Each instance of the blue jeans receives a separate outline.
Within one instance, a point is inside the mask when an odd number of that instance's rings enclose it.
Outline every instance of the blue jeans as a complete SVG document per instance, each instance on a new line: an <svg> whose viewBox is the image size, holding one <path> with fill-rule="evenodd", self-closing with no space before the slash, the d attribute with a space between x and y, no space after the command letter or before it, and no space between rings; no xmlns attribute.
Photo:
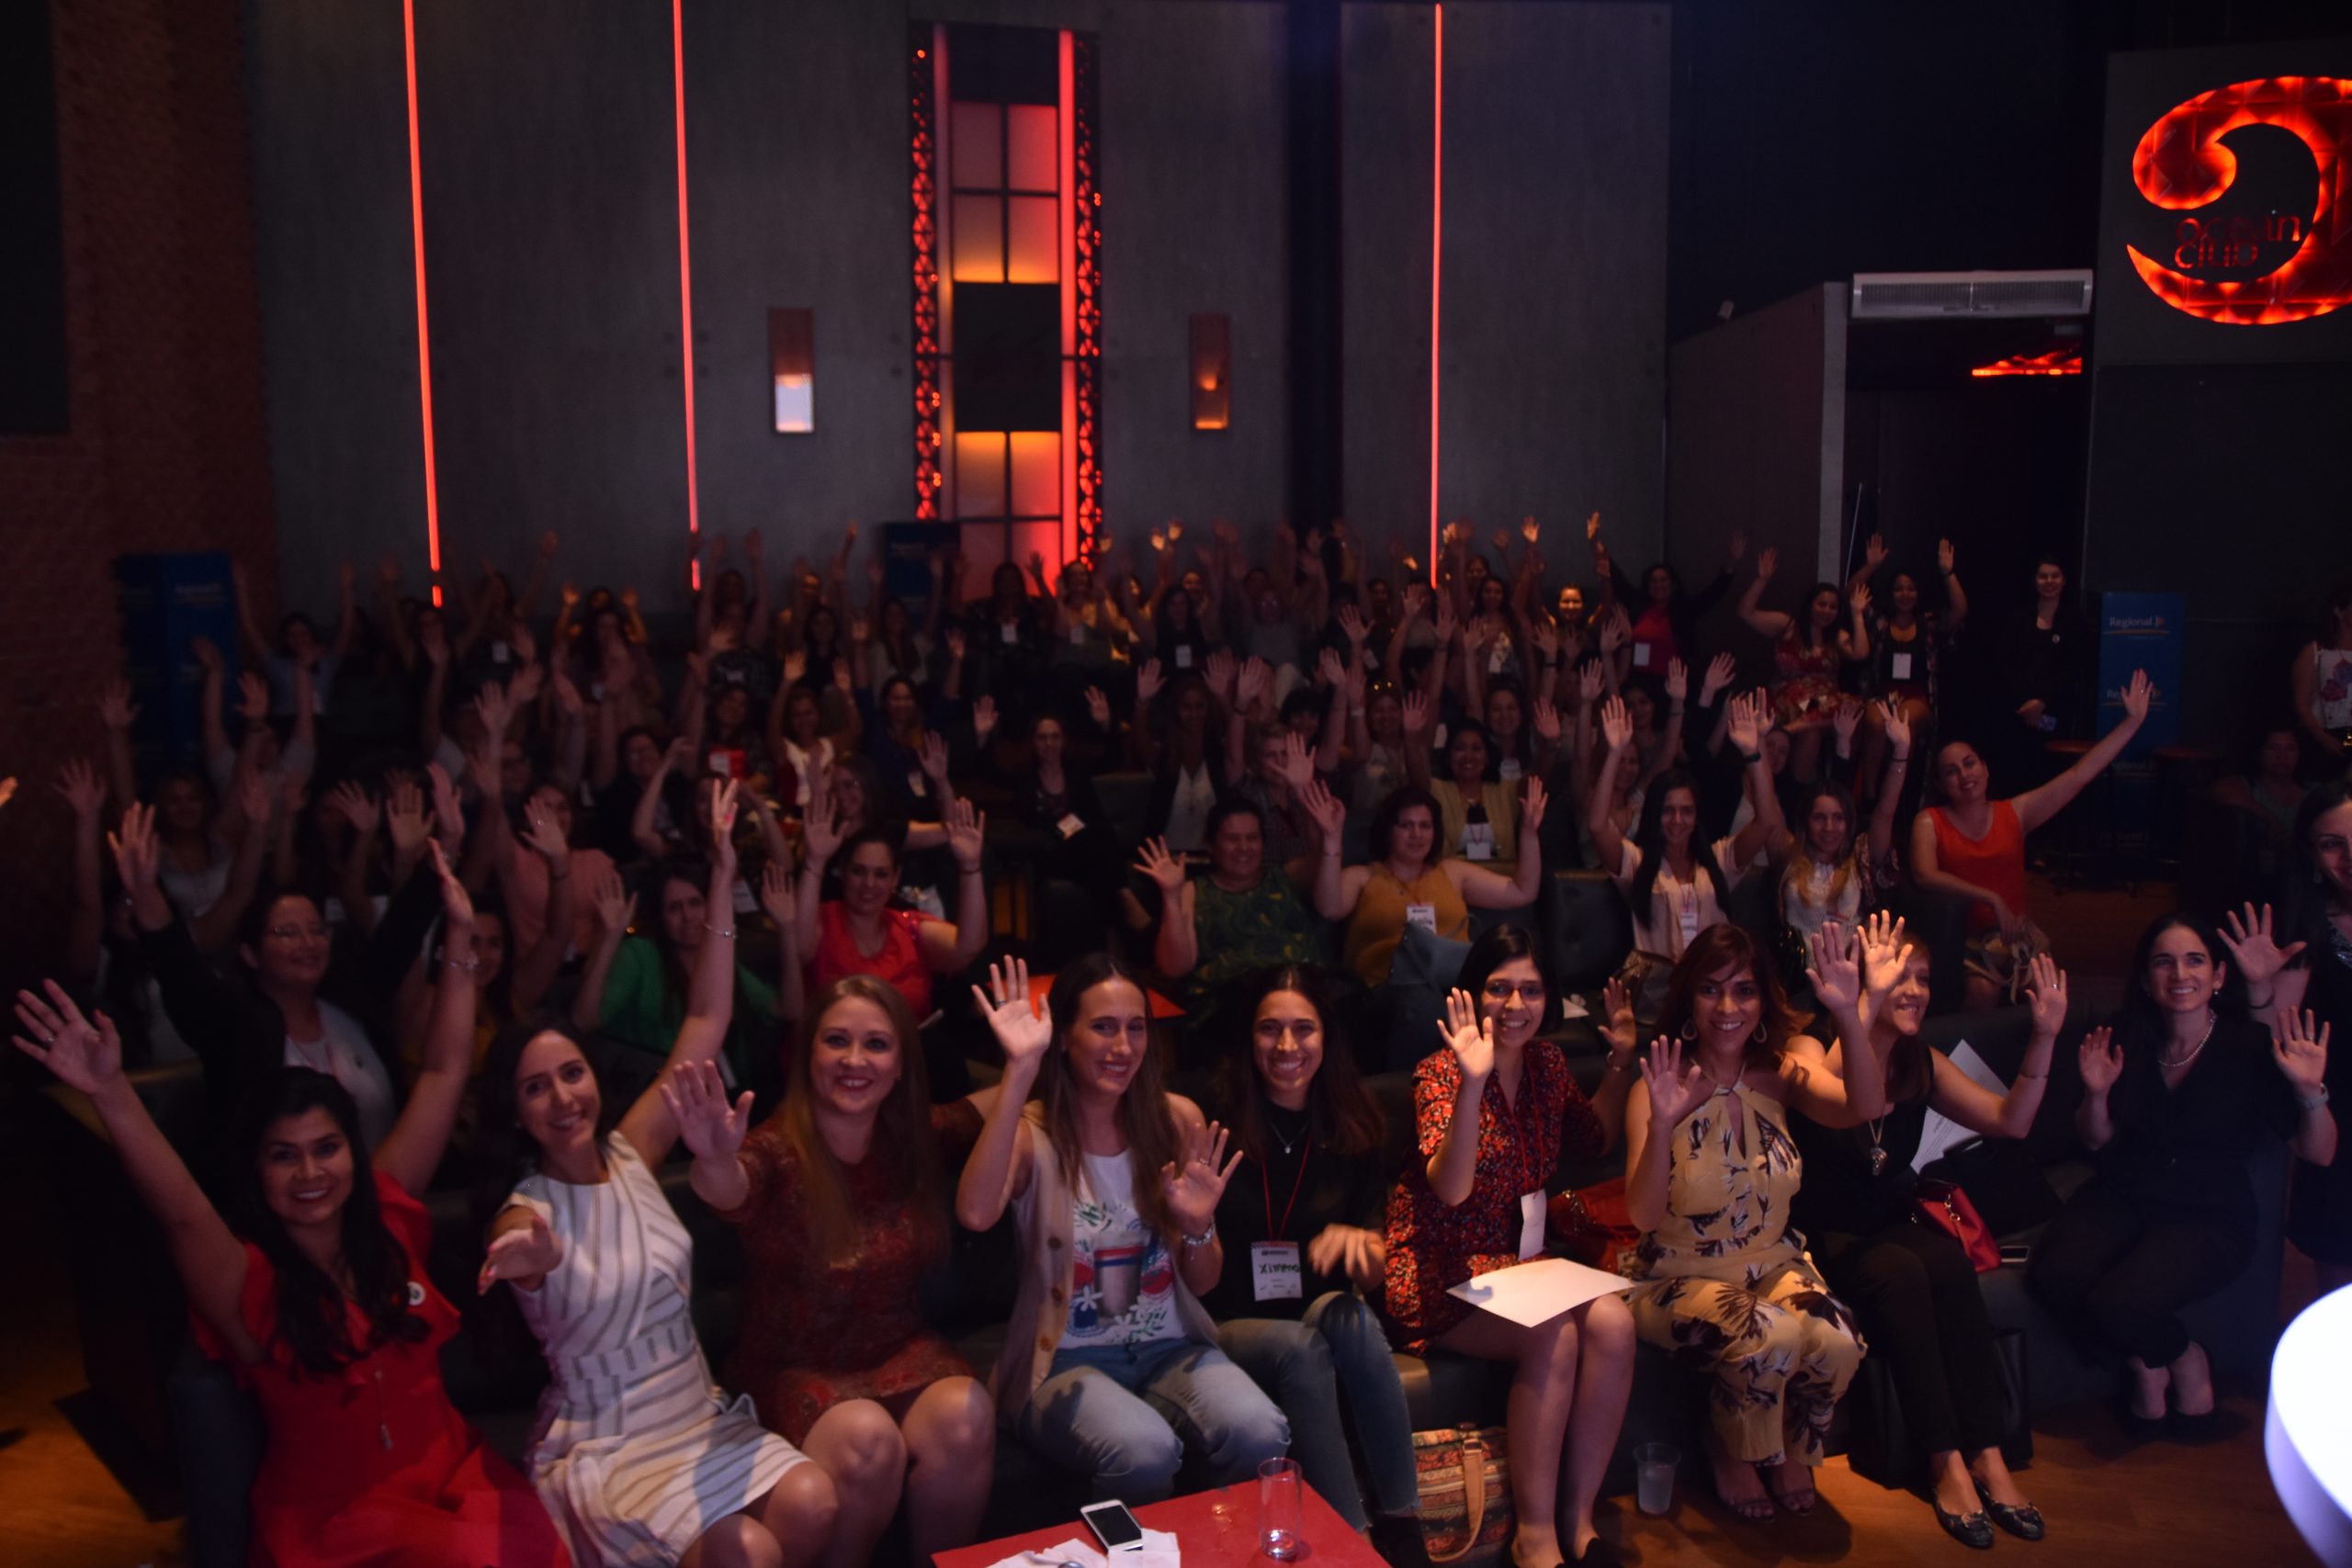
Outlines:
<svg viewBox="0 0 2352 1568"><path fill-rule="evenodd" d="M1409 1515L1418 1507L1418 1486L1406 1396L1384 1331L1373 1308L1353 1292L1333 1292L1311 1303L1300 1321L1259 1318L1233 1320L1220 1325L1220 1342L1227 1356L1269 1393L1291 1423L1294 1451L1306 1482L1360 1532L1369 1528L1372 1514ZM1367 1499L1359 1484L1347 1441L1351 1428L1368 1472L1372 1495Z"/></svg>
<svg viewBox="0 0 2352 1568"><path fill-rule="evenodd" d="M1252 1478L1261 1461L1286 1454L1291 1432L1282 1411L1218 1348L1185 1338L1060 1351L1016 1424L1020 1437L1046 1458L1090 1477L1091 1496L1138 1505L1168 1498L1188 1446L1199 1452L1218 1485Z"/></svg>

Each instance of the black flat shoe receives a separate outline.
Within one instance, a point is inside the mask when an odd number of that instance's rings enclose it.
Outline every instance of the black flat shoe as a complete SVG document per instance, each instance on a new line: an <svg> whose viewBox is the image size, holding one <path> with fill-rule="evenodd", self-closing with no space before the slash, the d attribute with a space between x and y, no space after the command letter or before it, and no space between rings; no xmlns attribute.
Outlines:
<svg viewBox="0 0 2352 1568"><path fill-rule="evenodd" d="M2194 1415L2176 1410L2169 1412L2163 1433L2176 1442L2192 1446L2201 1446L2214 1442L2226 1435L2225 1425L2219 1406L2212 1410Z"/></svg>
<svg viewBox="0 0 2352 1568"><path fill-rule="evenodd" d="M2117 1398L2114 1407L2115 1417L2126 1436L2136 1442L2154 1441L2168 1435L2167 1416L2147 1416L2139 1414L2132 1408L2128 1396Z"/></svg>
<svg viewBox="0 0 2352 1568"><path fill-rule="evenodd" d="M2036 1506L2030 1505L2008 1506L1995 1501L1983 1482L1979 1480L1974 1483L1986 1515L2004 1530L2023 1540L2035 1542L2043 1540L2046 1523Z"/></svg>
<svg viewBox="0 0 2352 1568"><path fill-rule="evenodd" d="M1939 1524L1952 1539L1973 1550L1990 1550L1996 1542L1993 1526L1984 1512L1979 1511L1962 1515L1947 1512L1930 1499Z"/></svg>
<svg viewBox="0 0 2352 1568"><path fill-rule="evenodd" d="M1624 1561L1618 1549L1603 1538L1597 1536L1574 1561L1573 1568L1622 1568Z"/></svg>

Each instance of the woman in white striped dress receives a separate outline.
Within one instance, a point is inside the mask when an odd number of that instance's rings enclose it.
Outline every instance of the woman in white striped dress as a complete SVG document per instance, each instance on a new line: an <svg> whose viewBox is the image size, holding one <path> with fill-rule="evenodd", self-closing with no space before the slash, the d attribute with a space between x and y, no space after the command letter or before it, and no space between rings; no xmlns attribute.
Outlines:
<svg viewBox="0 0 2352 1568"><path fill-rule="evenodd" d="M679 1125L660 1088L680 1063L711 1061L728 1033L733 986L734 931L713 924L700 952L687 1016L661 1079L605 1133L596 1076L573 1040L559 1028L516 1028L501 1039L483 1072L483 1127L515 1130L526 1164L494 1221L480 1284L508 1280L553 1374L526 1459L529 1472L582 1568L775 1568L815 1562L826 1550L838 1502L828 1476L783 1438L762 1429L747 1397L729 1402L712 1379L689 1312L692 1242L651 1174L675 1144ZM732 908L734 784L716 797L710 910Z"/></svg>

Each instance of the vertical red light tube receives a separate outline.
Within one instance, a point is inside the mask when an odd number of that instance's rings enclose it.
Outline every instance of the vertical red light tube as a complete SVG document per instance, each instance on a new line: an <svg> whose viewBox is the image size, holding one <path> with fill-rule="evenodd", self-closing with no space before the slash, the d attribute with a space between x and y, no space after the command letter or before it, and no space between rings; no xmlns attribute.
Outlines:
<svg viewBox="0 0 2352 1568"><path fill-rule="evenodd" d="M1078 305L1076 233L1076 107L1074 43L1071 32L1065 28L1058 33L1057 139L1057 211L1059 289L1061 425L1059 454L1061 512L1059 534L1063 560L1075 559L1079 554L1078 441L1078 409L1075 359L1078 347Z"/></svg>
<svg viewBox="0 0 2352 1568"><path fill-rule="evenodd" d="M695 373L685 113L684 104L684 88L682 0L672 0L672 33L681 296L681 332L687 507L691 557L691 586L700 590L699 528Z"/></svg>
<svg viewBox="0 0 2352 1568"><path fill-rule="evenodd" d="M1433 4L1433 76L1430 335L1429 570L1432 583L1436 581L1441 530L1440 511L1440 380L1441 272L1442 243L1443 130L1443 74L1444 63L1443 4Z"/></svg>
<svg viewBox="0 0 2352 1568"><path fill-rule="evenodd" d="M431 594L435 607L442 604L440 543L438 536L437 480L421 177L421 165L413 0L403 0L403 34L408 155L411 189L413 248L420 393L422 447Z"/></svg>

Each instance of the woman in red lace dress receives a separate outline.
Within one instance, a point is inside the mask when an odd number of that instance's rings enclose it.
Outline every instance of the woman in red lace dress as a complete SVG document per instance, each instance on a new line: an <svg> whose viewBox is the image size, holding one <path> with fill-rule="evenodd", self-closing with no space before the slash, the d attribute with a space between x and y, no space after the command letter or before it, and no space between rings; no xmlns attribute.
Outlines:
<svg viewBox="0 0 2352 1568"><path fill-rule="evenodd" d="M992 1477L995 1409L983 1383L919 1312L920 1277L944 1254L949 1235L947 1183L977 1141L984 1118L969 1100L932 1106L913 1015L899 992L871 976L836 979L813 999L802 1048L792 1055L785 1103L766 1123L747 1134L751 1094L730 1106L716 1070L706 1066L677 1079L678 1113L697 1194L741 1234L749 1266L741 1333L727 1382L752 1396L763 1423L798 1447L831 1476L839 1499L833 1560L865 1562L904 1497L914 1560L976 1540Z"/></svg>
<svg viewBox="0 0 2352 1568"><path fill-rule="evenodd" d="M1594 1101L1579 1092L1558 1046L1540 1037L1559 1014L1527 931L1507 924L1486 932L1467 953L1442 1029L1447 1046L1424 1059L1413 1073L1418 1151L1390 1195L1385 1294L1393 1344L1420 1355L1432 1347L1516 1365L1505 1425L1517 1529L1510 1554L1517 1568L1582 1562L1597 1537L1591 1515L1630 1393L1634 1340L1632 1319L1619 1295L1607 1295L1531 1328L1473 1308L1447 1292L1478 1274L1511 1267L1544 1253L1544 1197L1564 1145L1582 1159L1599 1159L1617 1139L1632 1080L1635 1040L1632 1003L1613 981L1607 995L1611 1061Z"/></svg>

